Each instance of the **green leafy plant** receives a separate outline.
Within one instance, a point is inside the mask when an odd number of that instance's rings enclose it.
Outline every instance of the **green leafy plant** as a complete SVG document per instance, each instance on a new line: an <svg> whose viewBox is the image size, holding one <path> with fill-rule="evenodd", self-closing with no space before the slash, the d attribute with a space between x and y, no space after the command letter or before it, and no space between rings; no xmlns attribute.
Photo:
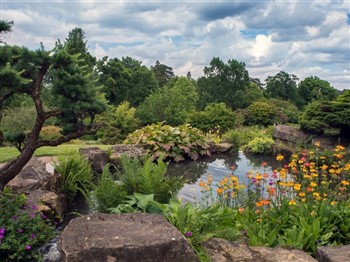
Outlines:
<svg viewBox="0 0 350 262"><path fill-rule="evenodd" d="M33 259L37 261L40 260L40 254L38 248L55 236L55 230L45 215L38 211L38 207L36 205L28 203L24 194L17 194L11 193L9 189L5 188L0 194L0 253L1 261L29 261Z"/></svg>
<svg viewBox="0 0 350 262"><path fill-rule="evenodd" d="M209 131L214 129L218 129L218 126L221 132L225 132L230 129L234 127L235 125L236 114L229 108L223 103L212 103L205 107L204 111L196 111L189 114L187 122L193 126L205 132L209 132Z"/></svg>
<svg viewBox="0 0 350 262"><path fill-rule="evenodd" d="M165 175L168 164L162 161L162 157L158 158L157 163L153 163L153 158L149 156L144 156L142 159L132 158L122 154L121 161L121 168L119 171L118 176L123 186L128 194L131 195L135 193L148 194L153 194L156 201L163 203L167 203L171 197L175 196L182 187L184 183L184 178L175 176L169 178Z"/></svg>
<svg viewBox="0 0 350 262"><path fill-rule="evenodd" d="M120 204L114 208L110 208L108 212L120 214L118 213L132 213L136 212L151 213L160 213L161 211L159 207L160 203L154 200L154 196L155 195L151 194L146 195L146 194L135 193L132 195L127 196L123 204Z"/></svg>
<svg viewBox="0 0 350 262"><path fill-rule="evenodd" d="M106 165L103 169L102 173L99 178L97 184L91 193L91 203L93 208L99 212L108 213L110 208L113 208L124 202L125 198L127 194L123 186L119 183L117 183L116 179L110 172L110 165Z"/></svg>
<svg viewBox="0 0 350 262"><path fill-rule="evenodd" d="M244 151L250 152L256 154L268 154L272 152L272 145L276 142L270 137L257 137L252 140L253 141L248 142L248 144L243 147Z"/></svg>
<svg viewBox="0 0 350 262"><path fill-rule="evenodd" d="M93 171L89 162L85 157L77 153L73 152L68 156L59 156L58 161L55 165L55 171L61 175L62 185L62 190L68 195L69 199L73 199L77 193L80 193L86 197L89 191L93 188L93 184L94 180Z"/></svg>
<svg viewBox="0 0 350 262"><path fill-rule="evenodd" d="M165 125L161 123L156 123L137 130L133 133L128 135L128 136L124 143L139 144L143 144L147 148L154 159L155 159L162 155L166 158L170 158L177 162L183 160L187 157L196 160L201 155L210 155L210 150L209 152L210 145L202 131L199 130L188 125L182 125L177 127L173 127L169 125Z"/></svg>

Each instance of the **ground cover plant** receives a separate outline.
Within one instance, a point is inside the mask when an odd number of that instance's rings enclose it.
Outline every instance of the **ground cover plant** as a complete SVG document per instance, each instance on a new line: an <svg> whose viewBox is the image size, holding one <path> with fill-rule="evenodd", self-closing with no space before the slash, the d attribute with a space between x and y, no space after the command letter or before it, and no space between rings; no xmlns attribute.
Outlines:
<svg viewBox="0 0 350 262"><path fill-rule="evenodd" d="M143 144L147 148L154 159L158 158L161 154L165 158L173 159L176 162L184 160L186 158L190 158L195 161L200 155L210 155L209 147L210 149L209 141L207 141L205 134L201 131L188 125L183 125L175 127L161 123L154 124L149 125L130 134L128 136L124 143L133 144Z"/></svg>
<svg viewBox="0 0 350 262"><path fill-rule="evenodd" d="M0 193L0 255L1 261L30 261L32 260L39 261L40 255L38 248L55 236L55 230L46 215L44 215L39 211L37 206L28 202L24 194L15 194L6 188Z"/></svg>

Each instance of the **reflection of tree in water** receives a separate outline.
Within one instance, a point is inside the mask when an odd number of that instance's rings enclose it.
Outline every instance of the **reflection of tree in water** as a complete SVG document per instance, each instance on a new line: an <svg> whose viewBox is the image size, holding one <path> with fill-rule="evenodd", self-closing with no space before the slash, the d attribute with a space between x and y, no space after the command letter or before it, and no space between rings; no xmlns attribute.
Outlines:
<svg viewBox="0 0 350 262"><path fill-rule="evenodd" d="M239 156L238 151L236 152L213 154L212 156L200 157L197 161L187 160L182 162L176 163L173 162L169 164L167 171L167 175L172 176L183 176L187 181L187 183L193 183L197 181L202 175L206 173L208 169L208 165L212 163L218 159L222 159L228 170L230 166L236 165L236 162L240 160Z"/></svg>
<svg viewBox="0 0 350 262"><path fill-rule="evenodd" d="M284 164L288 164L288 161L290 156L284 156L285 158L284 160L280 162L276 160L276 156L273 154L269 155L255 154L248 153L244 153L246 157L251 163L254 167L260 167L262 163L263 162L267 162L267 165L271 167L272 169L276 169L282 167L283 167Z"/></svg>

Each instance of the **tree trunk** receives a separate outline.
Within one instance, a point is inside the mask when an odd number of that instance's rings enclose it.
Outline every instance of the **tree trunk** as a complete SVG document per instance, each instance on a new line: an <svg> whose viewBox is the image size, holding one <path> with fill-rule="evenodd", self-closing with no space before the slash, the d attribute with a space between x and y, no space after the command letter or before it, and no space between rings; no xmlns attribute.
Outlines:
<svg viewBox="0 0 350 262"><path fill-rule="evenodd" d="M31 158L34 153L36 149L36 147L32 145L28 145L22 152L18 157L5 163L5 165L0 168L0 191L2 191L6 184L14 178L23 168Z"/></svg>

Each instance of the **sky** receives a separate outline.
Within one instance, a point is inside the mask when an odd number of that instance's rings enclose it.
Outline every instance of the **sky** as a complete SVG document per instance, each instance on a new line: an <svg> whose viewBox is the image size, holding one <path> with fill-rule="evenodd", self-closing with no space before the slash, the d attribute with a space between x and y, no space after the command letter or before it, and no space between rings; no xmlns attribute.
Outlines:
<svg viewBox="0 0 350 262"><path fill-rule="evenodd" d="M0 19L15 22L12 32L3 35L3 40L12 45L19 45L34 49L40 48L40 41L49 51L58 39L64 40L72 29L79 27L85 31L90 53L98 58L106 56L110 58L120 58L128 56L138 60L148 67L154 65L157 60L173 68L175 75L185 76L189 70L194 79L204 75L203 68L209 65L213 57L218 57L226 63L231 58L245 63L251 77L259 78L263 83L268 76L273 76L282 71L296 75L300 80L313 75L329 82L334 87L341 90L350 88L350 0L338 1L317 0L291 1L249 1L127 1L73 1L56 0L34 1L0 0Z"/></svg>

